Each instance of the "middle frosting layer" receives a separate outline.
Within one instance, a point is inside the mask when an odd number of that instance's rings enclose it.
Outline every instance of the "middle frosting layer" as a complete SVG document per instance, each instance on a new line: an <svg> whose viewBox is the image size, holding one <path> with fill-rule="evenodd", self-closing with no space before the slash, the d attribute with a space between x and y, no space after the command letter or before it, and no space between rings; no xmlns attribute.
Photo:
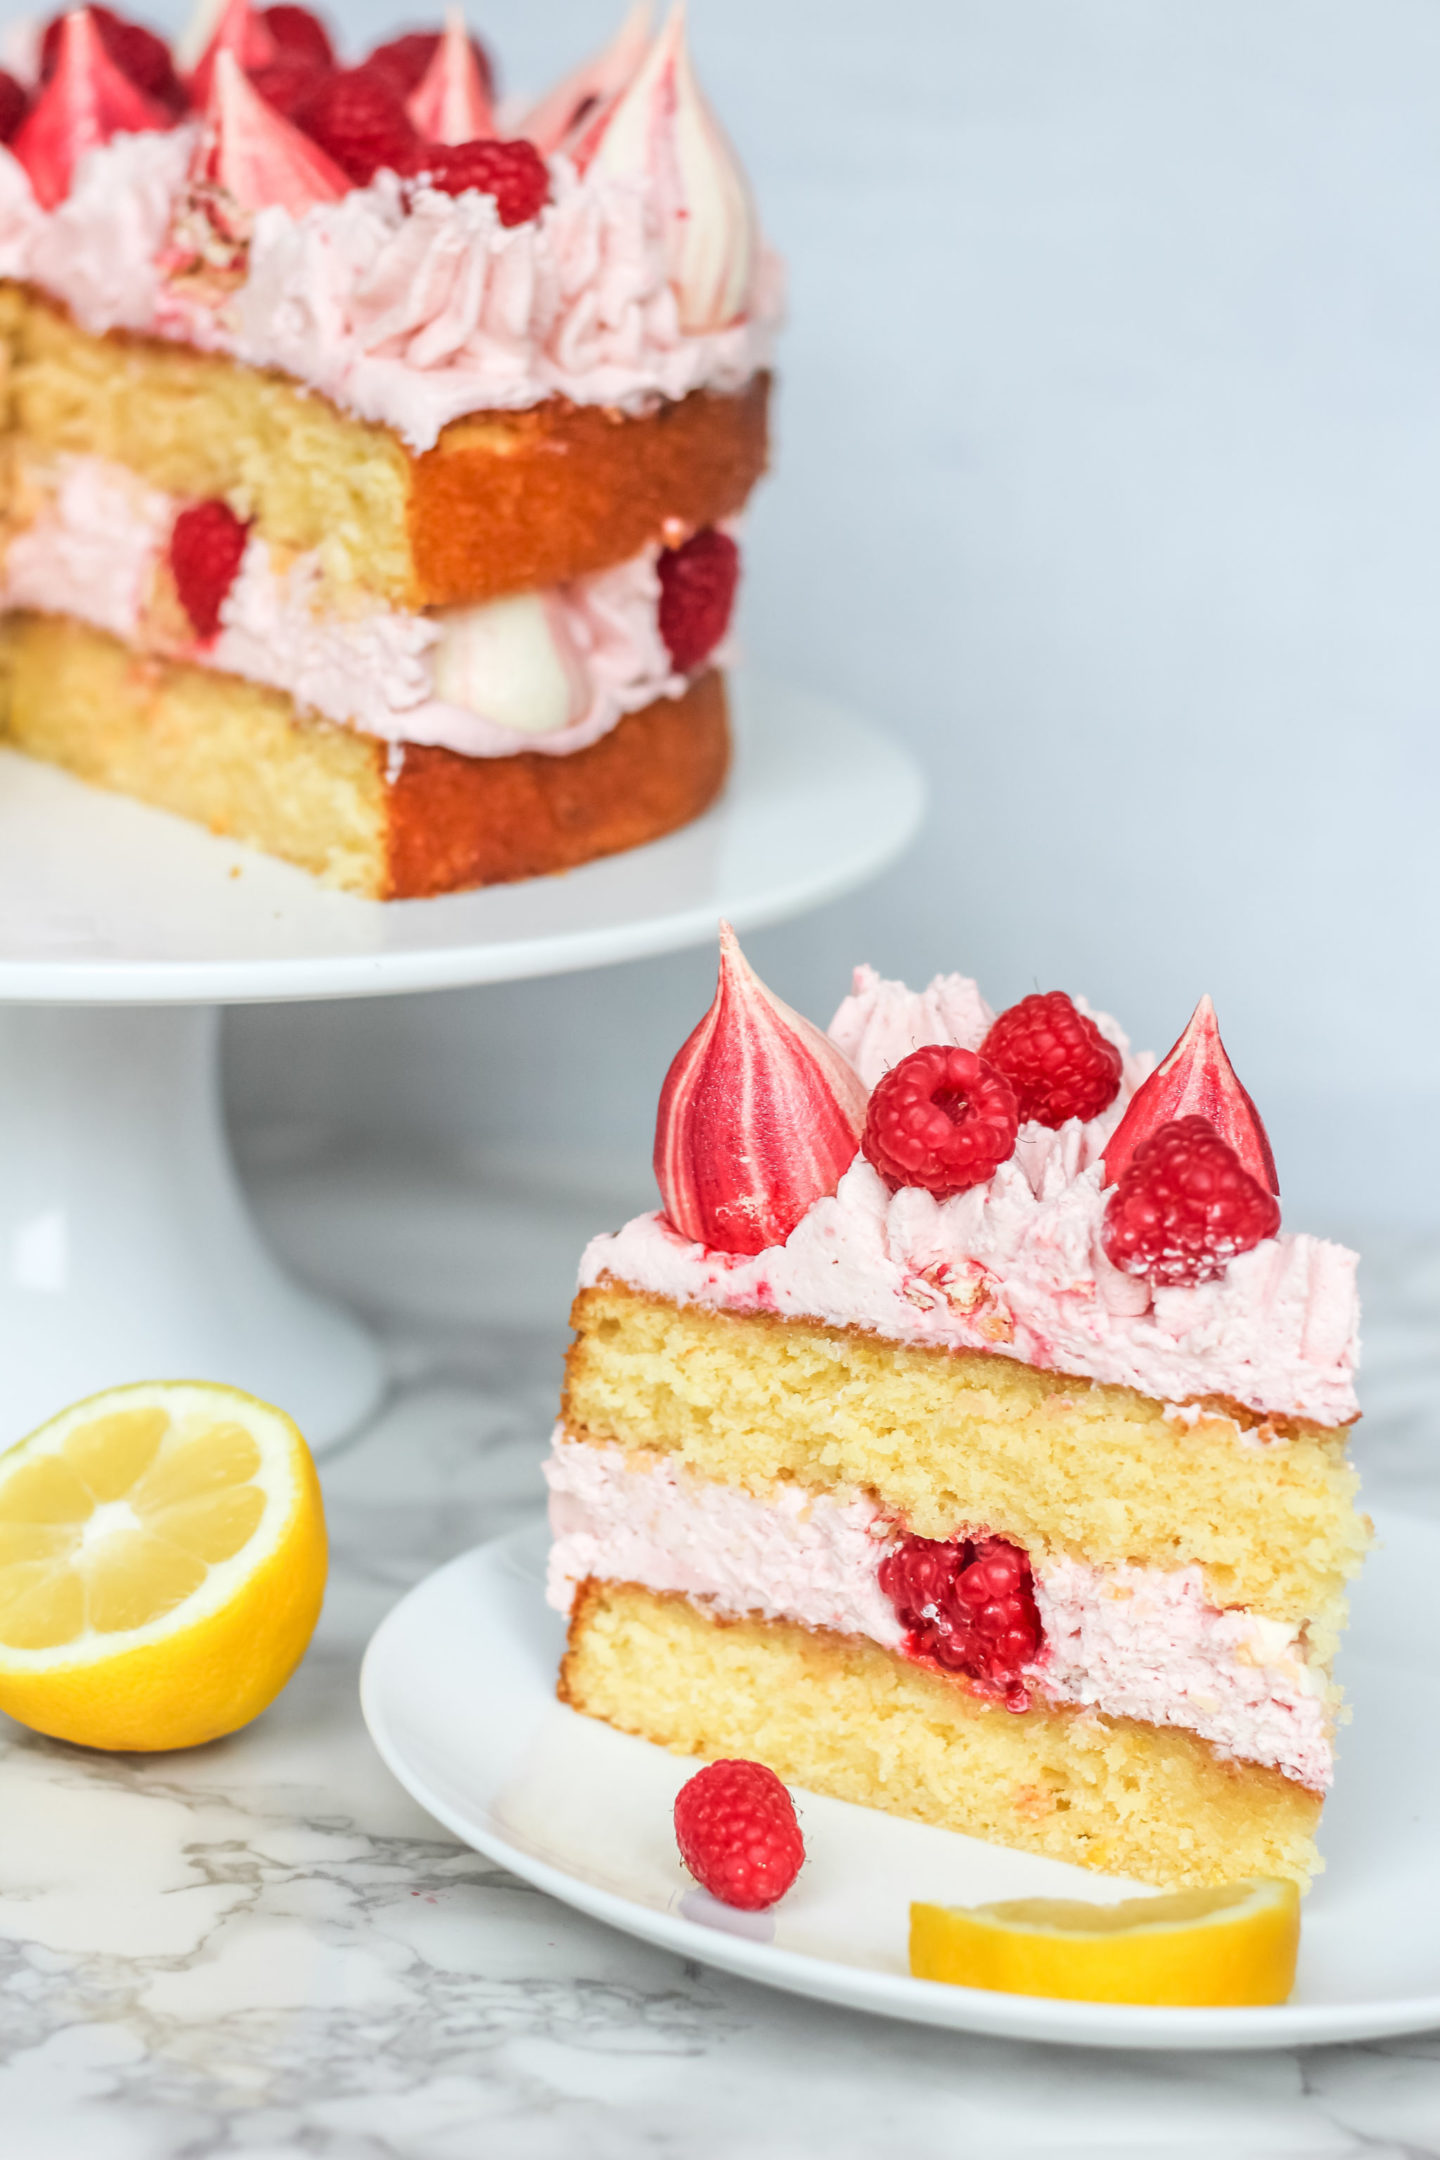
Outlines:
<svg viewBox="0 0 1440 2160"><path fill-rule="evenodd" d="M474 608L414 613L386 608L349 592L339 601L316 552L285 557L252 533L213 640L196 639L166 582L165 555L181 503L119 466L87 457L63 456L21 469L16 510L22 526L6 544L1 592L8 607L74 617L147 651L237 675L287 693L301 709L391 742L437 745L471 757L505 757L529 750L560 757L584 748L611 730L625 714L686 690L659 632L658 549L571 584ZM535 715L528 726L508 724L519 707ZM436 692L464 686L468 703Z"/></svg>
<svg viewBox="0 0 1440 2160"><path fill-rule="evenodd" d="M547 1467L553 1536L547 1592L551 1605L568 1612L578 1583L591 1576L689 1596L726 1615L757 1616L871 1639L897 1654L905 1651L905 1631L879 1581L880 1566L901 1528L861 1494L812 1495L782 1483L763 1496L703 1480L659 1457L629 1457L618 1447L572 1441L559 1432ZM1100 1568L1069 1558L1036 1564L1033 1587L1045 1638L1041 1655L1024 1677L1042 1700L1192 1730L1226 1756L1271 1766L1316 1789L1325 1790L1332 1776L1331 1718L1326 1677L1307 1662L1301 1636L1278 1621L1210 1603L1200 1569Z"/></svg>

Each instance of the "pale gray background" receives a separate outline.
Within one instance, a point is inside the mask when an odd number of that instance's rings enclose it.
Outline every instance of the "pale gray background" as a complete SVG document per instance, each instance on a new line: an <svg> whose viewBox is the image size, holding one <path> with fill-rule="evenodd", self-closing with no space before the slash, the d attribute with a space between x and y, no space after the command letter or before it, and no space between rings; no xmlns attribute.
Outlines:
<svg viewBox="0 0 1440 2160"><path fill-rule="evenodd" d="M863 896L751 941L752 957L785 997L827 1019L858 957L918 981L940 967L976 973L997 1005L1038 986L1082 990L1163 1050L1205 988L1274 1137L1292 1226L1433 1219L1440 1210L1440 1030L1434 830L1440 678L1440 8L1413 0L693 0L701 73L748 161L768 225L793 268L775 473L753 512L743 633L754 662L853 702L915 747L935 783L930 824L906 863ZM694 956L479 994L235 1015L229 1029L232 1100L252 1162L302 1158L328 1126L385 1152L462 1143L484 1165L591 1175L643 1196L654 1098L667 1060L709 998L713 958ZM609 31L613 0L495 0L480 16L510 84L537 86ZM344 18L355 39L389 25L390 9L352 6Z"/></svg>

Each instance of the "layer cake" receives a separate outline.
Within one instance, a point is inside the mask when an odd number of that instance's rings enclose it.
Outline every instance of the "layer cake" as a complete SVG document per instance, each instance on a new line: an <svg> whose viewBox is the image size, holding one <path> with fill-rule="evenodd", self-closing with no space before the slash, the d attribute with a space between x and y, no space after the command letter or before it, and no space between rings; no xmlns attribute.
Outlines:
<svg viewBox="0 0 1440 2160"><path fill-rule="evenodd" d="M770 359L781 289L736 158L695 83L678 11L657 35L636 10L610 46L532 107L496 108L490 61L454 12L444 32L409 32L347 68L309 10L211 6L181 53L103 7L59 17L0 83L0 267L9 476L2 591L13 663L1 732L13 746L262 846L353 892L403 898L561 869L667 832L702 811L722 787L729 750L723 672L739 565L738 517L766 462Z"/></svg>
<svg viewBox="0 0 1440 2160"><path fill-rule="evenodd" d="M1269 1140L1225 1053L1207 1000L1158 1069L1108 1016L1055 992L994 1016L968 978L942 977L918 994L863 969L825 1036L766 992L726 935L716 1004L671 1067L657 1125L656 1170L666 1206L592 1242L583 1259L562 1413L551 1457L551 1600L571 1617L560 1695L576 1708L685 1754L755 1757L796 1784L1070 1861L1172 1887L1263 1874L1309 1880L1341 1706L1330 1669L1368 1536L1346 1450L1358 1348L1354 1255L1320 1239L1282 1231Z"/></svg>

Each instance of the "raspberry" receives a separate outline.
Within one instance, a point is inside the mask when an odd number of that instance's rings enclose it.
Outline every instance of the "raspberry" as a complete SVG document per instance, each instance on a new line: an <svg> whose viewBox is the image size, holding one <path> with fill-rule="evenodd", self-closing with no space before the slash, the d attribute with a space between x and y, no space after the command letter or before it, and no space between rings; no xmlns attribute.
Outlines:
<svg viewBox="0 0 1440 2160"><path fill-rule="evenodd" d="M339 71L322 78L314 92L301 102L290 117L326 152L357 185L366 186L380 167L401 170L419 141L398 97L377 77L360 70Z"/></svg>
<svg viewBox="0 0 1440 2160"><path fill-rule="evenodd" d="M105 52L130 81L177 117L187 109L188 99L174 67L170 49L162 39L144 26L130 21L104 6L92 6L89 11ZM40 48L40 81L48 82L58 61L61 32L65 17L62 12L46 25Z"/></svg>
<svg viewBox="0 0 1440 2160"><path fill-rule="evenodd" d="M687 674L697 668L719 643L728 628L739 578L739 550L732 538L713 528L704 528L677 548L663 550L657 565L660 582L659 629L678 673Z"/></svg>
<svg viewBox="0 0 1440 2160"><path fill-rule="evenodd" d="M169 557L179 597L199 639L209 641L219 630L221 607L239 569L248 537L248 528L222 500L214 499L190 506L179 514L172 530Z"/></svg>
<svg viewBox="0 0 1440 2160"><path fill-rule="evenodd" d="M804 1842L791 1798L784 1784L768 1767L753 1761L729 1759L713 1762L698 1772L681 1789L674 1806L675 1831L682 1860L696 1880L718 1901L753 1912L771 1906L790 1889L805 1860Z"/></svg>
<svg viewBox="0 0 1440 2160"><path fill-rule="evenodd" d="M360 72L377 74L402 101L419 87L441 43L441 32L412 32L400 36L377 48L361 63ZM494 89L493 71L488 54L478 39L472 36L470 42L488 95L493 99Z"/></svg>
<svg viewBox="0 0 1440 2160"><path fill-rule="evenodd" d="M941 1198L986 1182L1013 1152L1020 1120L1012 1084L982 1056L962 1048L934 1045L910 1053L881 1078L870 1097L861 1145L866 1157L892 1189L916 1185Z"/></svg>
<svg viewBox="0 0 1440 2160"><path fill-rule="evenodd" d="M0 69L0 142L9 144L17 132L27 112L29 103L26 91L17 79L7 71Z"/></svg>
<svg viewBox="0 0 1440 2160"><path fill-rule="evenodd" d="M336 63L332 42L322 21L307 8L293 5L274 5L261 11L261 20L275 42L280 55L286 58L308 61L316 71L332 69Z"/></svg>
<svg viewBox="0 0 1440 2160"><path fill-rule="evenodd" d="M1231 1259L1278 1233L1281 1214L1277 1200L1244 1169L1236 1153L1203 1117L1192 1115L1162 1125L1136 1150L1108 1201L1102 1232L1103 1249L1113 1265L1126 1274L1148 1277L1156 1285L1191 1285L1221 1277Z"/></svg>
<svg viewBox="0 0 1440 2160"><path fill-rule="evenodd" d="M1024 1711L1030 1702L1022 1673L1039 1658L1044 1634L1034 1596L1032 1571L1026 1551L1001 1538L990 1536L943 1541L908 1535L880 1562L879 1583L908 1632L910 1654L930 1659L947 1671L960 1673L1003 1697L1011 1710Z"/></svg>
<svg viewBox="0 0 1440 2160"><path fill-rule="evenodd" d="M1122 1055L1063 991L1028 996L998 1016L979 1052L1009 1080L1015 1092L1022 1122L1034 1121L1054 1130L1073 1118L1089 1121L1111 1105L1119 1091L1122 1077Z"/></svg>
<svg viewBox="0 0 1440 2160"><path fill-rule="evenodd" d="M250 80L257 91L273 109L291 120L299 108L316 90L324 74L309 58L283 52L277 59L250 72Z"/></svg>
<svg viewBox="0 0 1440 2160"><path fill-rule="evenodd" d="M544 160L530 141L483 139L456 146L426 145L415 148L402 170L414 176L424 175L430 185L453 196L474 188L495 198L501 224L510 228L537 217L549 198L550 176Z"/></svg>

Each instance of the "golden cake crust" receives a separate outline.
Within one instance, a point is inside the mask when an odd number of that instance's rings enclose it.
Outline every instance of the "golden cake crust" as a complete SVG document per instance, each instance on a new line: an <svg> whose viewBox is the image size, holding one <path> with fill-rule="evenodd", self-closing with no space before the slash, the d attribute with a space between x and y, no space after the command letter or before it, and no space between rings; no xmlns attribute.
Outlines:
<svg viewBox="0 0 1440 2160"><path fill-rule="evenodd" d="M590 1578L578 1590L556 1692L570 1707L685 1756L756 1758L801 1787L988 1840L1165 1887L1187 1887L1258 1874L1307 1882L1321 1864L1314 1843L1322 1797L1271 1768L1227 1760L1196 1734L1039 1703L1018 1716L953 1679L912 1664L867 1641L780 1622L712 1616L681 1596Z"/></svg>
<svg viewBox="0 0 1440 2160"><path fill-rule="evenodd" d="M681 698L656 700L587 748L563 759L530 752L503 759L469 759L440 748L411 746L389 791L388 898L417 897L551 873L646 843L693 820L713 802L723 786L730 754L724 678L711 669L694 681Z"/></svg>
<svg viewBox="0 0 1440 2160"><path fill-rule="evenodd" d="M114 638L69 619L18 616L9 624L9 715L0 719L0 737L91 782L157 805L281 857L345 890L381 899L425 896L558 871L654 839L700 815L724 785L729 741L724 678L713 669L698 677L679 699L659 699L574 756L473 759L412 745L392 771L388 744L300 713L284 694L203 668L141 656Z"/></svg>
<svg viewBox="0 0 1440 2160"><path fill-rule="evenodd" d="M770 378L759 374L738 394L699 390L635 414L553 398L529 410L480 412L450 424L432 450L417 455L389 428L356 419L289 378L191 348L119 331L99 338L83 331L54 302L26 293L6 302L13 323L13 419L26 454L68 452L123 464L161 490L190 499L223 497L277 549L320 553L328 576L407 608L478 602L616 566L640 551L737 513L766 467Z"/></svg>

